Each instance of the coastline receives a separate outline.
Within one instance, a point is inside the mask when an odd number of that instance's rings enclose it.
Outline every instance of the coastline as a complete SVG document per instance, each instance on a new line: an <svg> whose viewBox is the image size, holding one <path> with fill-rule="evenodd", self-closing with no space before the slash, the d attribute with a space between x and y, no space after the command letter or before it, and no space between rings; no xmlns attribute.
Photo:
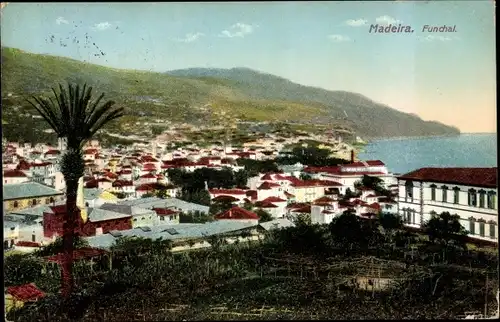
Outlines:
<svg viewBox="0 0 500 322"><path fill-rule="evenodd" d="M375 141L389 141L408 140L429 139L436 138L451 137L455 137L463 135L474 135L483 134L488 135L495 134L497 133L460 133L456 134L452 134L436 135L412 136L389 137L371 137L367 139L366 140L365 138L366 142L371 143Z"/></svg>

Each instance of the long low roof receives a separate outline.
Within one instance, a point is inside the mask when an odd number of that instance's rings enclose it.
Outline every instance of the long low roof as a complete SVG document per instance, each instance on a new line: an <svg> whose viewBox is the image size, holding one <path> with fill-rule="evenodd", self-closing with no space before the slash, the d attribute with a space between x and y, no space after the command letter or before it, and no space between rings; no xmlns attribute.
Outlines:
<svg viewBox="0 0 500 322"><path fill-rule="evenodd" d="M148 198L143 198L131 200L121 201L118 202L119 205L126 205L141 208L151 209L156 208L166 208L175 207L181 209L186 212L191 212L198 211L202 213L209 213L209 207L193 203L187 202L183 200L175 198L165 198L165 199L154 197L150 197Z"/></svg>
<svg viewBox="0 0 500 322"><path fill-rule="evenodd" d="M23 199L39 197L52 196L63 195L63 193L55 189L39 183L35 182L25 182L17 184L3 184L3 200L8 200Z"/></svg>
<svg viewBox="0 0 500 322"><path fill-rule="evenodd" d="M113 231L107 234L100 235L86 238L90 246L93 247L108 249L112 246L117 239L123 237L136 237L149 238L155 240L161 238L165 240L187 239L204 238L209 236L222 234L258 226L252 223L236 222L216 221L203 224L184 224L164 225L136 228L128 230L118 231Z"/></svg>
<svg viewBox="0 0 500 322"><path fill-rule="evenodd" d="M491 168L421 168L400 176L397 178L403 180L409 180L433 182L455 184L481 187L496 188L497 186L497 167Z"/></svg>

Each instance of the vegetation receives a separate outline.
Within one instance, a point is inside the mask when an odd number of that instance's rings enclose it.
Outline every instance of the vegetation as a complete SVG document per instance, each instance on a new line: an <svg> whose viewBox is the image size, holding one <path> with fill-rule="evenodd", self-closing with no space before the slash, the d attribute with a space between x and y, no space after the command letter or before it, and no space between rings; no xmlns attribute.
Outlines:
<svg viewBox="0 0 500 322"><path fill-rule="evenodd" d="M493 293L498 287L497 268L498 254L448 247L437 241L432 246L418 241L427 235L415 236L406 233L402 227L395 229L402 242L393 245L381 225L381 220L364 220L346 213L330 225L303 225L270 231L262 242L226 244L220 236L204 238L215 247L178 254L168 251L177 244L170 241L121 238L110 253L113 270L109 268L107 257L94 259L93 269L78 269L79 292L74 296L74 308L67 313L58 309L59 298L53 294L35 304L10 313L7 319L17 321L64 321L72 319L87 321L104 319L108 321L141 320L312 319L361 319L365 318L390 319L455 319L466 311L483 311L486 304L491 314L496 307ZM6 286L29 282L33 282L45 290L55 283L49 266L42 270L43 264L32 255L13 255L6 258ZM377 276L392 279L387 289L378 289L373 286ZM361 277L372 278L372 286L360 287L352 282ZM24 278L12 280L10 273ZM239 237L248 236L248 232L242 232Z"/></svg>
<svg viewBox="0 0 500 322"><path fill-rule="evenodd" d="M319 167L324 166L333 166L341 164L345 164L350 162L350 160L345 160L343 159L330 157L331 153L330 149L324 149L314 146L310 146L306 147L296 147L292 149L290 157L288 156L277 158L276 162L280 164L294 164L299 163L310 166L315 166Z"/></svg>
<svg viewBox="0 0 500 322"><path fill-rule="evenodd" d="M259 216L259 223L262 223L267 222L273 220L273 219L272 215L268 212L262 209L258 209L254 212Z"/></svg>
<svg viewBox="0 0 500 322"><path fill-rule="evenodd" d="M58 137L67 140L67 149L61 160L61 169L66 185L66 205L65 224L63 233L64 263L62 267L62 293L68 300L71 295L73 285L72 262L74 243L74 233L76 226L76 218L79 213L77 202L78 181L84 174L84 164L82 148L87 141L93 138L96 133L107 124L117 119L123 115L123 108L113 107L116 102L110 101L101 103L104 93L96 99L92 99L92 87L69 84L67 90L60 84L58 93L53 87L52 91L55 97L55 101L41 96L28 101Z"/></svg>

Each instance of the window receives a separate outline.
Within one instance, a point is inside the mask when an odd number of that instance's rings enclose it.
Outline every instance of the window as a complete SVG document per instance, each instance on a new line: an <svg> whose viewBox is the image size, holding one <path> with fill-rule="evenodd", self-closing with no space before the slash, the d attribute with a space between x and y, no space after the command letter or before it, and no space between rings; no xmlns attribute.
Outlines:
<svg viewBox="0 0 500 322"><path fill-rule="evenodd" d="M405 188L406 192L405 193L406 199L411 199L409 200L413 201L413 182L409 181L408 180L405 184Z"/></svg>
<svg viewBox="0 0 500 322"><path fill-rule="evenodd" d="M52 197L50 197L49 200L50 203L54 203L55 199Z"/></svg>
<svg viewBox="0 0 500 322"><path fill-rule="evenodd" d="M479 207L481 208L485 208L485 196L486 192L483 190L479 190Z"/></svg>
<svg viewBox="0 0 500 322"><path fill-rule="evenodd" d="M459 204L459 198L460 192L460 188L456 187L453 188L454 194L454 204Z"/></svg>
<svg viewBox="0 0 500 322"><path fill-rule="evenodd" d="M479 235L482 237L486 236L485 235L485 223L486 222L483 221L479 222Z"/></svg>
<svg viewBox="0 0 500 322"><path fill-rule="evenodd" d="M494 239L496 234L495 235L496 226L495 224L490 222L489 229L489 234L490 238Z"/></svg>
<svg viewBox="0 0 500 322"><path fill-rule="evenodd" d="M447 196L448 188L449 187L445 186L440 187L442 188L442 202L446 203L447 201Z"/></svg>
<svg viewBox="0 0 500 322"><path fill-rule="evenodd" d="M32 204L33 206L37 205L37 200L35 199L32 200Z"/></svg>
<svg viewBox="0 0 500 322"><path fill-rule="evenodd" d="M16 208L19 206L19 202L18 201L14 201L13 203L13 207Z"/></svg>
<svg viewBox="0 0 500 322"><path fill-rule="evenodd" d="M163 217L162 215L160 218L160 221L164 221L165 219L164 215Z"/></svg>
<svg viewBox="0 0 500 322"><path fill-rule="evenodd" d="M32 234L32 242L36 242L36 235L34 234Z"/></svg>
<svg viewBox="0 0 500 322"><path fill-rule="evenodd" d="M469 189L468 194L468 205L471 206L477 206L477 195L476 190L472 189Z"/></svg>
<svg viewBox="0 0 500 322"><path fill-rule="evenodd" d="M436 200L436 185L433 184L430 186L431 190L431 200L434 201Z"/></svg>
<svg viewBox="0 0 500 322"><path fill-rule="evenodd" d="M469 221L469 232L471 235L475 235L475 220L474 218L470 218Z"/></svg>
<svg viewBox="0 0 500 322"><path fill-rule="evenodd" d="M495 209L496 197L496 193L494 191L490 191L489 193L488 191L488 208L491 209Z"/></svg>

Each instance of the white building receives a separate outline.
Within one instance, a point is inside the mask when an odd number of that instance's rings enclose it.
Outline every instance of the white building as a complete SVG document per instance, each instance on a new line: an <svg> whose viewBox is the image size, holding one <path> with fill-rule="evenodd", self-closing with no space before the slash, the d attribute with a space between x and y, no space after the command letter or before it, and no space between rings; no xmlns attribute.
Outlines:
<svg viewBox="0 0 500 322"><path fill-rule="evenodd" d="M498 215L497 192L497 168L422 168L398 177L399 194L398 201L398 212L406 225L417 228L430 219L433 214L440 214L445 211L453 215L459 215L461 224L469 233L469 237L489 241L498 242Z"/></svg>

